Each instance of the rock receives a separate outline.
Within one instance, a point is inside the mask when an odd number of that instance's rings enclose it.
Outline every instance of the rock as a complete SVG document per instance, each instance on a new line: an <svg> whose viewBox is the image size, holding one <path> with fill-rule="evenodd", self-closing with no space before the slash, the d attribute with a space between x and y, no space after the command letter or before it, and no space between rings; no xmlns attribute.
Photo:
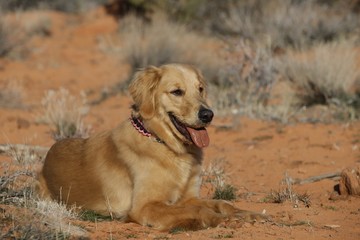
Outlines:
<svg viewBox="0 0 360 240"><path fill-rule="evenodd" d="M339 186L339 190L341 195L355 195L360 196L360 165L356 167L348 168L342 171Z"/></svg>

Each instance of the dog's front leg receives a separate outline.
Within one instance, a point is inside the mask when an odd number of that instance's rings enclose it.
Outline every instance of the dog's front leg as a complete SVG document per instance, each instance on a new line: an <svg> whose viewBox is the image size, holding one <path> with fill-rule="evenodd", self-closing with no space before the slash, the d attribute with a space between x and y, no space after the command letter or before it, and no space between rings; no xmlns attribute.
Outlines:
<svg viewBox="0 0 360 240"><path fill-rule="evenodd" d="M180 228L188 230L194 230L203 229L209 227L214 227L221 223L225 218L223 214L216 212L209 208L201 206L180 204L172 205L160 202L151 202L146 204L141 208L132 210L129 215L130 219L140 224L150 226L157 229L165 231L170 230L176 228Z"/></svg>
<svg viewBox="0 0 360 240"><path fill-rule="evenodd" d="M214 212L222 214L225 218L230 219L234 218L235 219L241 219L247 222L251 222L263 220L268 220L269 218L267 215L260 213L244 210L237 208L230 203L230 202L223 200L213 200L194 198L192 198L187 200L182 204L189 206L200 206L208 208L213 210Z"/></svg>

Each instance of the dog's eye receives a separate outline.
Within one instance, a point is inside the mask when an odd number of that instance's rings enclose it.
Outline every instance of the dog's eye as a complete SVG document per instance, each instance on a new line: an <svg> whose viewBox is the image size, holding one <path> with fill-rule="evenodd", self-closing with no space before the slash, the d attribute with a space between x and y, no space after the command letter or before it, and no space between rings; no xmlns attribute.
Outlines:
<svg viewBox="0 0 360 240"><path fill-rule="evenodd" d="M170 93L174 95L175 96L183 96L184 95L184 91L180 89L177 89L170 92Z"/></svg>
<svg viewBox="0 0 360 240"><path fill-rule="evenodd" d="M200 93L203 93L204 89L203 87L200 87L199 90Z"/></svg>

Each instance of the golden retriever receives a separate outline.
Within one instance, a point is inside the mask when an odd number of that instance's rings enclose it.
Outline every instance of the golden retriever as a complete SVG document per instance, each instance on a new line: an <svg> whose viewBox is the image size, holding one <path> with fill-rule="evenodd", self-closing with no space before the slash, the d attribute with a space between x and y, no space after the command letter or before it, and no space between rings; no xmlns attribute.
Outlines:
<svg viewBox="0 0 360 240"><path fill-rule="evenodd" d="M212 120L213 114L206 101L206 84L200 72L191 66L180 64L168 64L158 67L148 67L136 73L129 87L130 93L134 101L131 118L113 130L95 135L87 139L65 139L54 144L47 154L42 171L39 177L39 189L42 196L58 200L70 205L75 204L83 208L155 228L161 230L169 230L173 228L198 229L217 226L221 222L233 218L240 218L250 220L264 217L263 215L238 209L228 202L221 200L208 200L199 198L200 178L203 148L209 145L209 139L206 128Z"/></svg>

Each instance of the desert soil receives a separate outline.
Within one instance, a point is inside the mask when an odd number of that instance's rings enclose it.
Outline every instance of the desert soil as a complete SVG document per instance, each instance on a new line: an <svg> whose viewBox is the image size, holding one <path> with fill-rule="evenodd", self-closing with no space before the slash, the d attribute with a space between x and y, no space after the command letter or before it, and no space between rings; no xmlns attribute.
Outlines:
<svg viewBox="0 0 360 240"><path fill-rule="evenodd" d="M87 236L92 239L219 239L223 238L248 239L360 239L360 198L351 196L338 200L328 200L339 179L326 179L318 182L292 186L292 191L301 194L308 194L310 199L309 207L301 202L268 203L266 200L271 191L281 191L287 186L281 183L286 176L301 179L326 173L337 172L360 163L360 122L328 124L318 124L301 123L284 125L279 123L238 117L234 118L217 116L209 130L211 144L205 151L204 167L216 162L223 166L229 182L237 188L238 199L234 203L237 207L260 212L264 211L269 215L273 216L274 222L252 224L239 222L226 223L216 228L197 231L182 231L175 233L160 232L132 223L123 223L115 221L90 222L78 221L74 222L87 230ZM40 145L50 146L55 142L50 134L50 127L38 121L41 111L41 100L47 90L62 87L70 90L73 95L77 95L82 91L86 92L89 100L99 98L100 91L126 79L129 67L120 58L121 40L115 48L112 41L118 26L116 20L101 10L97 10L82 16L73 16L52 12L42 12L26 13L27 20L42 13L51 19L51 36L34 36L25 44L30 53L20 59L0 59L0 82L17 81L24 94L24 108L0 108L0 143ZM93 133L113 128L129 117L131 100L126 94L119 94L91 107L84 123L91 125ZM202 197L211 197L207 188L202 188ZM7 157L1 156L0 161L8 161Z"/></svg>

